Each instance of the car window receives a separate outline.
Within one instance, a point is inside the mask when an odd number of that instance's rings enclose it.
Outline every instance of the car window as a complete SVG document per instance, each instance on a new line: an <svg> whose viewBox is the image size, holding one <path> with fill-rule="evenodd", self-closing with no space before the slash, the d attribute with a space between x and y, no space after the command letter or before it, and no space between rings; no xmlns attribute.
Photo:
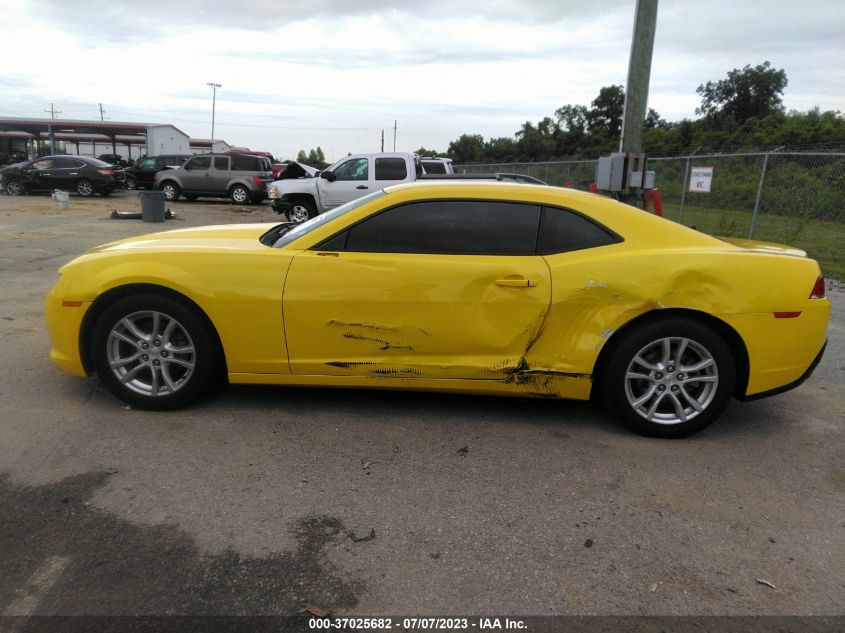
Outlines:
<svg viewBox="0 0 845 633"><path fill-rule="evenodd" d="M232 162L232 171L261 171L261 159L254 156L246 155L236 155L231 156Z"/></svg>
<svg viewBox="0 0 845 633"><path fill-rule="evenodd" d="M260 239L261 243L276 248L281 248L321 226L370 202L386 195L382 189L367 195L353 200L324 213L318 215L303 223L297 225L285 224L278 225L263 235Z"/></svg>
<svg viewBox="0 0 845 633"><path fill-rule="evenodd" d="M538 251L542 254L552 254L606 245L620 241L619 237L589 219L574 212L554 207L544 207L538 243Z"/></svg>
<svg viewBox="0 0 845 633"><path fill-rule="evenodd" d="M405 159L398 157L390 157L386 158L375 158L375 180L403 180L407 178L407 168Z"/></svg>
<svg viewBox="0 0 845 633"><path fill-rule="evenodd" d="M214 169L222 171L228 171L229 167L229 157L218 156L214 158Z"/></svg>
<svg viewBox="0 0 845 633"><path fill-rule="evenodd" d="M138 164L138 169L153 169L156 164L156 160L152 158L147 158L143 160Z"/></svg>
<svg viewBox="0 0 845 633"><path fill-rule="evenodd" d="M334 171L337 181L365 181L369 179L368 170L368 158L357 158L348 160L339 165Z"/></svg>
<svg viewBox="0 0 845 633"><path fill-rule="evenodd" d="M427 174L446 174L446 167L444 163L437 161L423 161L422 164L424 169Z"/></svg>
<svg viewBox="0 0 845 633"><path fill-rule="evenodd" d="M86 166L80 161L75 159L69 158L56 158L53 162L53 169L76 169Z"/></svg>
<svg viewBox="0 0 845 633"><path fill-rule="evenodd" d="M191 159L185 163L184 168L190 170L200 170L209 169L211 164L211 156L198 156Z"/></svg>
<svg viewBox="0 0 845 633"><path fill-rule="evenodd" d="M350 229L345 250L361 252L522 255L535 254L541 209L536 205L494 201L450 200L440 200L411 203L395 207L364 221Z"/></svg>
<svg viewBox="0 0 845 633"><path fill-rule="evenodd" d="M53 160L49 159L44 160L39 160L32 164L32 169L48 169L52 168Z"/></svg>

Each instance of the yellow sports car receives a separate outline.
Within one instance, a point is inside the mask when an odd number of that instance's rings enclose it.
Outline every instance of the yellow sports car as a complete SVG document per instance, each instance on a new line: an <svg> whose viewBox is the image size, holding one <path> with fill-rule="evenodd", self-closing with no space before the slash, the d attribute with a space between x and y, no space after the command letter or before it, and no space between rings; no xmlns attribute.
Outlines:
<svg viewBox="0 0 845 633"><path fill-rule="evenodd" d="M620 418L641 433L671 437L686 436L713 423L732 396L749 399L784 391L806 379L823 354L830 307L818 264L798 249L760 242L724 241L594 194L550 187L476 181L430 182L390 187L333 209L302 224L214 226L152 234L99 246L66 265L46 301L46 316L53 346L50 357L65 371L82 377L94 372L116 396L140 408L169 409L188 404L222 378L234 383L413 389L583 399L599 395Z"/></svg>

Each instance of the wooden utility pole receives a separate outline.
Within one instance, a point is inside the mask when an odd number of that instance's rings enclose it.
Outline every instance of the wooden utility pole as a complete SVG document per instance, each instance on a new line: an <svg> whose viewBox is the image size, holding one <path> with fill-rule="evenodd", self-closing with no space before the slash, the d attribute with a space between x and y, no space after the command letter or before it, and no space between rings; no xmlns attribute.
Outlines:
<svg viewBox="0 0 845 633"><path fill-rule="evenodd" d="M99 109L101 121L104 121L104 110L102 104L103 103L99 103Z"/></svg>
<svg viewBox="0 0 845 633"><path fill-rule="evenodd" d="M643 152L643 131L647 107L651 65L656 26L657 8L658 0L637 0L635 18L625 96L623 120L619 152L639 153Z"/></svg>
<svg viewBox="0 0 845 633"><path fill-rule="evenodd" d="M393 150L395 153L396 149L396 142L397 126L397 122L395 119L394 124L393 147Z"/></svg>

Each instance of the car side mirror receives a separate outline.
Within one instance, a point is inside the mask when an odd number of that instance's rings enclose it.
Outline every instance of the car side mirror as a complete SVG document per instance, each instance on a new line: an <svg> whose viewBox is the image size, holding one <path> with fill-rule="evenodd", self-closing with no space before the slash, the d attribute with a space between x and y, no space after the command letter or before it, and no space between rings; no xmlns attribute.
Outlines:
<svg viewBox="0 0 845 633"><path fill-rule="evenodd" d="M337 177L336 176L333 172L329 171L321 171L319 175L320 175L320 177L329 181L329 182L333 182L336 181Z"/></svg>

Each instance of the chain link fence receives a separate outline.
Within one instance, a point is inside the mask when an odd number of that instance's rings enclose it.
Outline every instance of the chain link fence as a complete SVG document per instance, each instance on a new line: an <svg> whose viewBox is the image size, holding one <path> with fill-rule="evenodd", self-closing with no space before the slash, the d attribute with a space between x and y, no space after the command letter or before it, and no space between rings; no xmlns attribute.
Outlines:
<svg viewBox="0 0 845 633"><path fill-rule="evenodd" d="M649 157L649 169L656 171L656 180L667 218L717 236L736 237L786 243L802 248L819 261L826 275L845 280L845 153L791 152L772 151L764 153L718 154L697 154L681 157ZM471 164L454 166L457 173L515 173L533 176L555 186L567 186L585 189L595 180L596 160ZM713 173L709 192L690 191L690 176L692 169L711 166Z"/></svg>

